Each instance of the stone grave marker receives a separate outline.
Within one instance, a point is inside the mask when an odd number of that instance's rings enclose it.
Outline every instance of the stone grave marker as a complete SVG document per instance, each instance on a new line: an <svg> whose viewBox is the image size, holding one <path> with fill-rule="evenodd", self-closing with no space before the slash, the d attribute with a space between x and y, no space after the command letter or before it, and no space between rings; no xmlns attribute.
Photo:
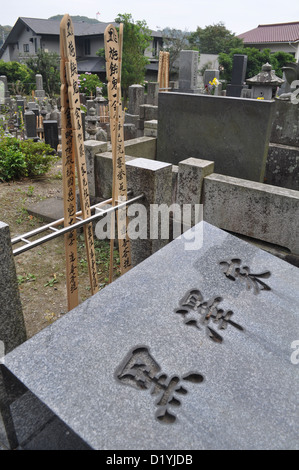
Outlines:
<svg viewBox="0 0 299 470"><path fill-rule="evenodd" d="M178 91L189 93L199 93L198 82L198 71L199 55L198 51L181 50L180 55L179 78L179 87Z"/></svg>
<svg viewBox="0 0 299 470"><path fill-rule="evenodd" d="M9 94L7 78L5 75L1 75L0 78L0 85L1 89L0 94L0 104L8 105L10 102L10 94Z"/></svg>
<svg viewBox="0 0 299 470"><path fill-rule="evenodd" d="M234 97L241 97L242 88L244 87L247 65L247 56L240 54L234 54L233 59L232 79L230 84L227 85L226 95Z"/></svg>
<svg viewBox="0 0 299 470"><path fill-rule="evenodd" d="M24 116L25 126L27 138L33 138L33 139L37 137L36 122L36 115L34 111L28 111L24 113Z"/></svg>
<svg viewBox="0 0 299 470"><path fill-rule="evenodd" d="M231 97L176 93L159 93L158 119L157 160L171 163L175 165L186 158L186 149L188 149L188 158L196 158L214 161L216 173L254 181L263 182L275 103L270 101L261 102L257 100Z"/></svg>
<svg viewBox="0 0 299 470"><path fill-rule="evenodd" d="M65 428L64 436L69 431L89 448L105 450L118 449L161 449L165 450L224 449L242 450L247 449L298 449L298 391L299 369L298 359L299 293L299 270L278 258L202 221L181 238L174 241L8 354L4 359L4 377L10 376L5 386L17 380L35 396L35 404L25 407L15 406L12 411L16 427L25 412L37 416L39 407L46 406ZM41 427L23 443L23 448L43 449L58 446L54 419Z"/></svg>
<svg viewBox="0 0 299 470"><path fill-rule="evenodd" d="M59 143L58 132L58 122L55 120L44 120L43 123L44 133L45 143L50 145L55 151L57 151L58 143Z"/></svg>
<svg viewBox="0 0 299 470"><path fill-rule="evenodd" d="M36 84L35 97L39 100L41 100L45 98L45 92L43 88L43 78L41 74L36 74Z"/></svg>
<svg viewBox="0 0 299 470"><path fill-rule="evenodd" d="M4 105L5 93L5 86L3 81L1 79L0 82L0 105Z"/></svg>

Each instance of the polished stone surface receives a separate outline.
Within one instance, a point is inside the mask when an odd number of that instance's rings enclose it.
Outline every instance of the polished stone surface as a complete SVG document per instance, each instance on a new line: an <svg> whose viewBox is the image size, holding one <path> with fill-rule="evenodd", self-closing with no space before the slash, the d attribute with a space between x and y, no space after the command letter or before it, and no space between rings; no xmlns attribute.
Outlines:
<svg viewBox="0 0 299 470"><path fill-rule="evenodd" d="M5 366L64 423L93 449L180 449L298 449L298 390L299 366L294 359L294 341L299 340L299 269L202 221L196 228L196 233L188 232L182 240L177 239L29 340L5 357Z"/></svg>

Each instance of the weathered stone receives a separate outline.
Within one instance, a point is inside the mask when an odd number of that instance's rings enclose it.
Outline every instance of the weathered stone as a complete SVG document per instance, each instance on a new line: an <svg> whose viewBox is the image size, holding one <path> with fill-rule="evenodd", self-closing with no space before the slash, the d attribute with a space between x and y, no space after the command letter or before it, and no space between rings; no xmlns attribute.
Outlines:
<svg viewBox="0 0 299 470"><path fill-rule="evenodd" d="M86 160L86 164L88 183L89 193L90 197L96 197L95 176L95 155L99 153L106 152L107 150L107 142L102 142L94 140L89 140L84 142L84 147Z"/></svg>
<svg viewBox="0 0 299 470"><path fill-rule="evenodd" d="M129 106L128 113L132 115L139 115L139 107L144 104L144 87L141 85L135 84L137 85L133 85L129 86Z"/></svg>
<svg viewBox="0 0 299 470"><path fill-rule="evenodd" d="M270 142L290 146L299 147L299 106L294 104L290 101L286 101L276 100L272 126L270 138Z"/></svg>
<svg viewBox="0 0 299 470"><path fill-rule="evenodd" d="M180 52L179 65L179 90L186 93L198 93L198 67L199 55L198 51L187 50L183 50Z"/></svg>
<svg viewBox="0 0 299 470"><path fill-rule="evenodd" d="M144 136L147 137L155 137L156 139L157 135L158 121L156 120L150 120L144 122Z"/></svg>
<svg viewBox="0 0 299 470"><path fill-rule="evenodd" d="M293 254L299 254L298 222L299 218L299 191L243 180L214 173L204 179L204 192L202 201L204 209L204 220L222 229L244 235L289 249Z"/></svg>
<svg viewBox="0 0 299 470"><path fill-rule="evenodd" d="M299 147L294 147L280 144L270 143L268 152L266 169L265 174L265 182L268 184L275 185L298 191L299 189Z"/></svg>
<svg viewBox="0 0 299 470"><path fill-rule="evenodd" d="M159 83L157 82L148 82L147 87L147 104L158 106L158 99L159 87Z"/></svg>
<svg viewBox="0 0 299 470"><path fill-rule="evenodd" d="M172 187L172 166L163 162L142 158L138 158L127 162L126 164L128 189L132 190L135 196L142 194L145 195L140 203L144 206L147 212L147 239L131 240L132 251L132 265L135 266L168 243L169 239L152 239L151 234L151 206L164 204L168 209L171 205ZM160 230L160 224L158 223L157 229Z"/></svg>
<svg viewBox="0 0 299 470"><path fill-rule="evenodd" d="M26 340L26 332L21 303L18 287L17 278L12 250L9 227L6 223L0 222L0 257L1 261L0 266L0 342L4 347L5 352L8 353Z"/></svg>

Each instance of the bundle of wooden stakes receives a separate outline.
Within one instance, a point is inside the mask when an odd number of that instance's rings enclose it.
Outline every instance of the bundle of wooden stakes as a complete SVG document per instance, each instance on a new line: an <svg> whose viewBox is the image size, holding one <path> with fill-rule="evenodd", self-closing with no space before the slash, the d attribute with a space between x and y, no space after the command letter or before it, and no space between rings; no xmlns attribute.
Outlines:
<svg viewBox="0 0 299 470"><path fill-rule="evenodd" d="M116 206L120 203L127 201L127 185L125 159L124 140L124 113L122 109L121 92L121 76L122 54L123 32L123 23L119 27L119 34L113 25L109 24L106 29L104 35L106 66L106 73L108 81L108 94L110 121L113 172L112 193L112 205ZM122 275L131 268L131 255L130 242L127 232L127 208L117 210L118 243L120 259L120 270ZM114 237L113 235L115 226L114 217L112 217L111 226L110 253L110 267L109 280L112 281L113 271L113 257Z"/></svg>
<svg viewBox="0 0 299 470"><path fill-rule="evenodd" d="M80 214L83 220L89 218L91 213L85 154L83 129L81 113L77 67L74 32L72 21L69 15L64 15L60 25L61 84L61 121L63 181L64 207L64 226L70 226L75 223L78 216L76 209L76 175L78 182L81 210ZM76 229L65 234L66 266L66 271L68 302L68 309L70 310L78 305L78 278ZM98 285L94 243L92 222L84 224L84 229L91 293L95 294L98 290Z"/></svg>
<svg viewBox="0 0 299 470"><path fill-rule="evenodd" d="M159 64L158 75L159 91L166 91L166 93L169 89L169 52L160 51L159 56Z"/></svg>

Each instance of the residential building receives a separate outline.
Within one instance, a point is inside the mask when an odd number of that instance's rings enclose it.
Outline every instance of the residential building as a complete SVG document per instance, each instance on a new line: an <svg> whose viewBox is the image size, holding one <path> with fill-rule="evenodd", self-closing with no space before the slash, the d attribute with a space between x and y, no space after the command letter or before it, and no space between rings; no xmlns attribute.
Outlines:
<svg viewBox="0 0 299 470"><path fill-rule="evenodd" d="M6 40L0 50L0 58L6 62L13 61L24 62L27 58L36 54L39 49L49 52L53 52L60 53L60 43L59 39L60 29L60 21L56 20L42 19L19 17ZM90 23L82 21L78 22L73 21L74 31L75 36L78 70L79 73L89 72L98 74L101 80L105 80L105 58L96 56L96 53L99 49L104 48L104 31L109 23L100 22L94 23ZM149 74L157 74L158 68L158 62L157 57L162 46L162 36L160 32L152 31L152 42L145 52L150 61L149 70ZM111 24L116 25L113 21Z"/></svg>
<svg viewBox="0 0 299 470"><path fill-rule="evenodd" d="M278 51L290 53L295 57L298 62L299 58L299 21L287 23L271 24L258 25L258 27L237 36L243 40L245 46L258 48L260 50L268 48L273 52L278 52Z"/></svg>

